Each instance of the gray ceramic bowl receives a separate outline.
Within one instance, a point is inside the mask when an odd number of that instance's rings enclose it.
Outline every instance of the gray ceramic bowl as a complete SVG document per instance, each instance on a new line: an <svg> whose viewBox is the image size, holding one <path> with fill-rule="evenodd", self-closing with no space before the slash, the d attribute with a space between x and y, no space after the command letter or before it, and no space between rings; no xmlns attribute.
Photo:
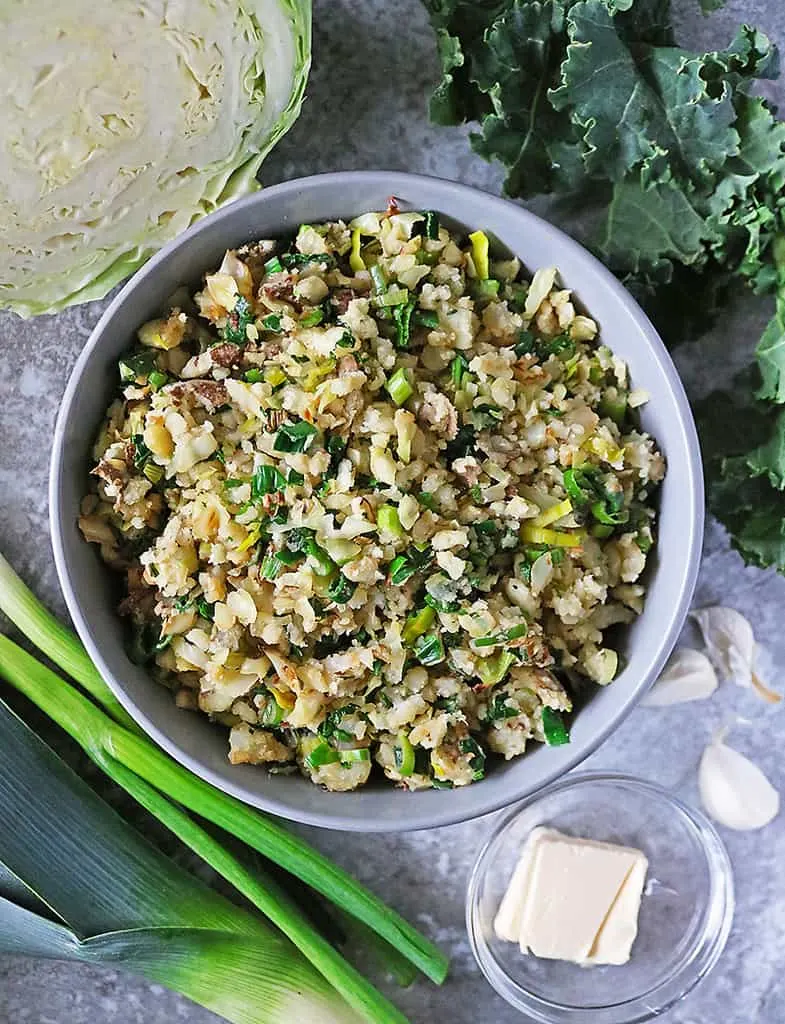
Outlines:
<svg viewBox="0 0 785 1024"><path fill-rule="evenodd" d="M343 830L394 831L445 825L490 812L536 792L580 762L609 735L656 678L682 627L696 580L702 537L703 495L699 447L686 396L672 362L649 321L615 278L578 244L542 220L511 203L455 183L394 172L356 172L321 175L277 185L216 212L161 251L123 289L103 315L76 364L64 396L54 438L50 487L51 528L57 567L67 603L80 636L105 679L134 718L171 755L215 786L257 807L294 820ZM89 451L116 382L116 361L142 322L158 314L167 297L182 283L196 284L204 270L219 263L225 249L251 240L294 231L300 222L315 222L383 208L393 193L403 209L434 209L455 223L486 230L497 242L519 256L528 268L557 265L564 281L601 325L603 340L628 362L634 382L648 390L652 400L643 408L643 426L655 435L668 460L668 474L661 491L658 547L649 574L645 612L624 636L625 668L611 686L597 691L575 718L570 746L539 747L515 761L496 764L483 783L451 791L402 792L380 783L349 794L326 793L298 776L272 776L262 769L228 764L226 730L176 708L169 693L128 660L124 651L121 624L114 612L110 578L93 547L81 539L76 523L80 499L87 489Z"/></svg>

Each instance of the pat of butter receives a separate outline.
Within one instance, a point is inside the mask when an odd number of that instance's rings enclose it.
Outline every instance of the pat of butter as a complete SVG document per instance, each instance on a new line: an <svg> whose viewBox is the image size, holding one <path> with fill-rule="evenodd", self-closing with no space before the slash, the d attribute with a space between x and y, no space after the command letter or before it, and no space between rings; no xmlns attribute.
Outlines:
<svg viewBox="0 0 785 1024"><path fill-rule="evenodd" d="M569 836L548 828L537 828L530 834L494 922L497 935L509 941L518 941L522 952L545 958L565 960L584 965L599 964L622 964L628 960L637 931L637 922L648 863L644 855L635 849Z"/></svg>

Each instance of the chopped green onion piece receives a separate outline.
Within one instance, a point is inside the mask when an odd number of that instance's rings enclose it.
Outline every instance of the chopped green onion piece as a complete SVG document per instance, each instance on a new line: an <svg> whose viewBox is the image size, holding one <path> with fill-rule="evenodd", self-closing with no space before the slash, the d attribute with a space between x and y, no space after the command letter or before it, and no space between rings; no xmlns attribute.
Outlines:
<svg viewBox="0 0 785 1024"><path fill-rule="evenodd" d="M447 613L452 613L458 611L460 607L459 602L450 602L442 601L434 597L430 594L426 593L424 597L425 604L438 612Z"/></svg>
<svg viewBox="0 0 785 1024"><path fill-rule="evenodd" d="M394 766L399 775L404 778L409 777L414 773L415 765L415 750L407 735L403 733L399 733L393 751L393 758Z"/></svg>
<svg viewBox="0 0 785 1024"><path fill-rule="evenodd" d="M245 381L249 383L259 383L265 380L263 371L257 368L252 368L245 372L244 377Z"/></svg>
<svg viewBox="0 0 785 1024"><path fill-rule="evenodd" d="M478 781L484 778L485 772L486 755L484 751L477 741L470 737L459 741L459 750L463 753L471 755L469 762L469 766L472 770L473 774L473 780Z"/></svg>
<svg viewBox="0 0 785 1024"><path fill-rule="evenodd" d="M306 420L300 420L294 423L285 424L278 430L274 444L274 451L290 453L297 453L306 451L318 429Z"/></svg>
<svg viewBox="0 0 785 1024"><path fill-rule="evenodd" d="M629 520L629 512L626 510L614 511L610 510L605 502L599 501L592 503L591 508L592 516L600 523L604 525L616 526L625 523Z"/></svg>
<svg viewBox="0 0 785 1024"><path fill-rule="evenodd" d="M263 318L261 322L264 329L276 333L280 333L282 330L282 320L280 315L276 314L269 314Z"/></svg>
<svg viewBox="0 0 785 1024"><path fill-rule="evenodd" d="M251 480L251 498L255 501L266 495L283 491L286 485L286 478L277 467L263 464L256 468Z"/></svg>
<svg viewBox="0 0 785 1024"><path fill-rule="evenodd" d="M144 441L142 434L136 434L132 436L133 450L133 463L135 468L139 471L143 471L148 462L152 461L152 452Z"/></svg>
<svg viewBox="0 0 785 1024"><path fill-rule="evenodd" d="M536 354L537 350L537 340L535 336L530 330L525 329L520 332L518 342L514 348L514 352L519 358L528 354Z"/></svg>
<svg viewBox="0 0 785 1024"><path fill-rule="evenodd" d="M510 652L504 650L491 657L483 658L477 662L477 673L484 686L492 686L498 684L506 675L510 668L515 662L515 656Z"/></svg>
<svg viewBox="0 0 785 1024"><path fill-rule="evenodd" d="M400 367L389 379L385 384L385 388L396 405L402 405L411 397L414 392L410 379L409 371L404 367Z"/></svg>
<svg viewBox="0 0 785 1024"><path fill-rule="evenodd" d="M304 549L308 556L312 558L315 564L314 571L318 576L332 576L336 569L336 565L324 549L321 548L311 536L306 542Z"/></svg>
<svg viewBox="0 0 785 1024"><path fill-rule="evenodd" d="M459 354L454 357L451 366L451 379L456 388L460 388L461 383L465 373L468 372L469 364L463 355Z"/></svg>
<svg viewBox="0 0 785 1024"><path fill-rule="evenodd" d="M509 695L505 690L498 693L494 693L492 697L486 712L486 722L492 722L517 717L521 712L507 703Z"/></svg>
<svg viewBox="0 0 785 1024"><path fill-rule="evenodd" d="M501 283L497 280L488 278L477 282L474 291L476 297L490 299L497 297Z"/></svg>
<svg viewBox="0 0 785 1024"><path fill-rule="evenodd" d="M614 530L614 526L597 522L592 524L589 529L590 535L598 539L606 539L612 535Z"/></svg>
<svg viewBox="0 0 785 1024"><path fill-rule="evenodd" d="M314 770L327 765L337 763L341 760L341 756L338 751L334 750L325 740L320 740L307 755L304 760L307 767Z"/></svg>
<svg viewBox="0 0 785 1024"><path fill-rule="evenodd" d="M342 764L348 764L362 762L367 762L371 760L370 750L366 747L352 748L339 751L339 758Z"/></svg>
<svg viewBox="0 0 785 1024"><path fill-rule="evenodd" d="M346 348L352 348L354 345L354 336L349 330L345 330L342 336L336 343L337 347Z"/></svg>
<svg viewBox="0 0 785 1024"><path fill-rule="evenodd" d="M489 270L489 240L485 233L481 231L476 231L469 234L469 239L472 245L472 256L477 277L481 280L488 279L490 275Z"/></svg>
<svg viewBox="0 0 785 1024"><path fill-rule="evenodd" d="M291 566L300 561L302 557L302 553L298 552L294 552L287 549L283 549L275 552L275 557L282 563L287 566Z"/></svg>
<svg viewBox="0 0 785 1024"><path fill-rule="evenodd" d="M316 307L301 317L299 322L301 326L306 327L316 326L322 322L324 318L324 312L320 307Z"/></svg>
<svg viewBox="0 0 785 1024"><path fill-rule="evenodd" d="M435 621L436 613L433 608L427 606L408 617L402 631L401 638L404 644L408 646L412 645L416 639L426 633L431 627Z"/></svg>
<svg viewBox="0 0 785 1024"><path fill-rule="evenodd" d="M390 563L389 570L390 581L393 585L400 586L413 575L417 572L418 567L410 561L406 555L399 555Z"/></svg>
<svg viewBox="0 0 785 1024"><path fill-rule="evenodd" d="M509 642L526 636L528 632L528 626L525 622L510 628L506 632L506 638ZM563 552L558 548L559 554L563 556Z"/></svg>
<svg viewBox="0 0 785 1024"><path fill-rule="evenodd" d="M125 383L142 383L156 367L156 354L148 350L124 357L118 361L118 365L121 381Z"/></svg>
<svg viewBox="0 0 785 1024"><path fill-rule="evenodd" d="M413 647L415 655L423 666L429 666L441 663L445 658L445 649L441 638L438 632L420 636L415 639Z"/></svg>
<svg viewBox="0 0 785 1024"><path fill-rule="evenodd" d="M397 508L391 505L384 504L378 508L376 517L378 533L385 532L397 537L404 537L405 533L401 525Z"/></svg>
<svg viewBox="0 0 785 1024"><path fill-rule="evenodd" d="M481 637L474 638L473 642L476 647L494 646L500 642L501 635L494 634Z"/></svg>
<svg viewBox="0 0 785 1024"><path fill-rule="evenodd" d="M431 784L433 788L438 789L453 789L455 784L450 780L444 780L433 777L431 780Z"/></svg>
<svg viewBox="0 0 785 1024"><path fill-rule="evenodd" d="M435 507L435 498L432 492L422 491L417 496L418 503L427 509L433 511Z"/></svg>
<svg viewBox="0 0 785 1024"><path fill-rule="evenodd" d="M393 307L393 313L396 326L396 337L395 342L397 347L401 349L407 348L410 340L412 321L415 308L416 300L410 299L407 303Z"/></svg>
<svg viewBox="0 0 785 1024"><path fill-rule="evenodd" d="M615 396L611 396L606 393L601 398L599 404L599 412L602 417L609 418L618 425L622 427L627 415L627 395L624 393L620 393Z"/></svg>
<svg viewBox="0 0 785 1024"><path fill-rule="evenodd" d="M300 473L295 470L290 469L288 475L287 483L290 485L300 485L304 484L305 479L303 474Z"/></svg>
<svg viewBox="0 0 785 1024"><path fill-rule="evenodd" d="M327 596L337 604L346 604L352 597L357 587L356 583L347 579L344 575L340 574L329 584L327 591Z"/></svg>
<svg viewBox="0 0 785 1024"><path fill-rule="evenodd" d="M361 254L361 249L362 241L361 232L359 228L352 229L351 240L351 249L349 259L350 268L356 273L367 268Z"/></svg>
<svg viewBox="0 0 785 1024"><path fill-rule="evenodd" d="M157 370L153 370L148 376L148 384L155 393L167 384L169 378L167 374Z"/></svg>
<svg viewBox="0 0 785 1024"><path fill-rule="evenodd" d="M542 723L546 744L550 746L558 746L568 744L570 740L569 732L559 712L549 707L543 707L542 712Z"/></svg>
<svg viewBox="0 0 785 1024"><path fill-rule="evenodd" d="M392 286L383 294L380 301L382 306L390 307L403 305L409 301L409 291L405 288L397 286Z"/></svg>
<svg viewBox="0 0 785 1024"><path fill-rule="evenodd" d="M164 467L161 466L149 460L144 466L142 470L145 477L154 485L160 482L164 476Z"/></svg>
<svg viewBox="0 0 785 1024"><path fill-rule="evenodd" d="M439 232L440 222L438 212L431 210L423 211L424 218L424 222L423 226L425 235L428 239L437 240L439 236Z"/></svg>
<svg viewBox="0 0 785 1024"><path fill-rule="evenodd" d="M274 256L264 263L264 269L266 274L271 274L281 272L284 268L282 262L277 256Z"/></svg>
<svg viewBox="0 0 785 1024"><path fill-rule="evenodd" d="M277 727L284 720L286 713L286 709L279 704L272 693L268 693L267 697L262 708L259 711L259 718L260 724L266 727L271 728Z"/></svg>
<svg viewBox="0 0 785 1024"><path fill-rule="evenodd" d="M432 329L438 328L439 324L439 319L438 314L434 311L416 309L414 313L414 320L415 324Z"/></svg>
<svg viewBox="0 0 785 1024"><path fill-rule="evenodd" d="M282 561L278 558L276 554L265 555L260 565L259 572L260 579L271 581L275 580L282 571L284 567Z"/></svg>
<svg viewBox="0 0 785 1024"><path fill-rule="evenodd" d="M381 265L377 263L370 267L370 274L374 291L378 294L383 294L387 287L387 280L385 272Z"/></svg>

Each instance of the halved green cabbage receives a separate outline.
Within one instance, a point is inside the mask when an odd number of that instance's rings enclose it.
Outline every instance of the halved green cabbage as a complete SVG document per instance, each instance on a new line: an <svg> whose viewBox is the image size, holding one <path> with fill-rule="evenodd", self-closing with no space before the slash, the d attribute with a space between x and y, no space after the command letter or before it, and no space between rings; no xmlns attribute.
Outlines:
<svg viewBox="0 0 785 1024"><path fill-rule="evenodd" d="M309 0L118 0L106 4L87 0L10 0L0 14L0 56L4 97L0 151L0 304L28 317L100 297L139 266L163 244L216 207L258 187L255 177L264 156L293 123L301 106L310 63L311 4Z"/></svg>

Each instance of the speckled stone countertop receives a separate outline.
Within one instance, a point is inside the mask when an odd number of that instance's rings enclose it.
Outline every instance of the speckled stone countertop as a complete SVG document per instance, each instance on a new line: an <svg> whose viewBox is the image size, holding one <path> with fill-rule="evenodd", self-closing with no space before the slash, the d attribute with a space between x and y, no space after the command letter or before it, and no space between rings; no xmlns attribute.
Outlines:
<svg viewBox="0 0 785 1024"><path fill-rule="evenodd" d="M315 0L314 69L303 115L265 164L263 178L266 184L326 170L380 167L433 174L500 192L501 174L472 154L464 131L429 126L425 99L437 76L432 35L418 0ZM376 890L452 954L450 980L440 990L424 982L392 995L415 1024L512 1024L523 1019L492 992L473 961L464 930L464 892L471 864L493 821L484 819L458 826L411 835L353 836L302 828L310 841ZM67 376L104 304L92 304L59 316L26 322L0 315L0 548L54 610L64 612L49 548L46 489L49 437ZM781 970L785 926L785 814L761 833L724 833L735 869L738 905L731 939L715 973L666 1018L672 1024L779 1024L785 1021L785 990ZM782 749L783 715L729 684L711 702L665 710L637 709L586 767L624 770L661 782L692 802L697 800L696 770L701 752L715 728L741 717L732 742L753 756L780 789L785 789ZM0 1024L207 1024L216 1017L163 989L115 972L0 957ZM743 567L715 524L708 527L696 605L725 602L748 614L764 647L763 670L774 686L785 682L776 667L785 665L785 578ZM708 336L679 349L676 359L693 396L701 395L733 370L734 352L743 357L737 340L756 336L768 313L764 304L744 296ZM749 20L785 44L785 7L780 0L732 0L724 11L704 20L695 0L674 0L685 39L711 47L725 45L737 23ZM785 102L782 82L769 95Z"/></svg>

